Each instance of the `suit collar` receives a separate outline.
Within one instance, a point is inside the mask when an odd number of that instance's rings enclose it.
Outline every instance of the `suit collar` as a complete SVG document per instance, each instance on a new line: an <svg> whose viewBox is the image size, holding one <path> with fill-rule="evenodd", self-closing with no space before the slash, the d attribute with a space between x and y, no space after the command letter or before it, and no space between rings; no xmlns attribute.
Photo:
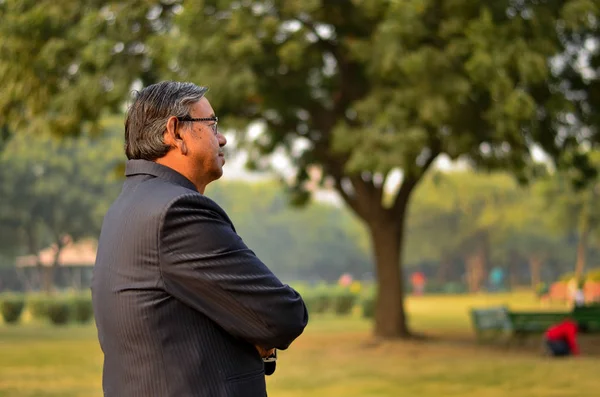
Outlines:
<svg viewBox="0 0 600 397"><path fill-rule="evenodd" d="M193 183L183 175L171 168L152 161L137 159L132 160L127 160L125 174L127 177L142 174L151 175L192 190L197 191L197 189Z"/></svg>

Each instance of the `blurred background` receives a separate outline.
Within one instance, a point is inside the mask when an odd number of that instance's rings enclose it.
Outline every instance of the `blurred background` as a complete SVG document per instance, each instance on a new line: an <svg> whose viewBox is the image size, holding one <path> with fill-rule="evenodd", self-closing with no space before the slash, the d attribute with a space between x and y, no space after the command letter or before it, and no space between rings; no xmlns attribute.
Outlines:
<svg viewBox="0 0 600 397"><path fill-rule="evenodd" d="M598 396L597 368L600 357L600 187L600 3L596 0L226 0L100 1L0 0L0 396L101 396L102 357L92 316L89 288L102 219L124 181L123 122L134 91L163 80L188 81L211 88L207 94L229 143L224 176L205 192L228 212L243 239L280 279L301 291L312 316L307 331L281 356L276 374L267 379L270 396L506 396ZM541 337L547 328L569 316L588 323L591 333L581 336L582 357L555 362L544 354Z"/></svg>

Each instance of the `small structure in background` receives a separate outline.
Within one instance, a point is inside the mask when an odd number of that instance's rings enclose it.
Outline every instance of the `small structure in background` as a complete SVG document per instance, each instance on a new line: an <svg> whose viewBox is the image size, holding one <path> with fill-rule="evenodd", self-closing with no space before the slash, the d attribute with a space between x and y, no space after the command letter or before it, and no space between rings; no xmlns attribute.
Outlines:
<svg viewBox="0 0 600 397"><path fill-rule="evenodd" d="M38 255L31 255L21 256L16 259L16 266L18 274L27 291L44 289L44 283L50 275L52 284L60 287L71 288L78 290L89 288L91 280L93 267L96 258L97 242L91 239L87 239L76 242L69 242L61 251L57 259L55 257L56 249L53 245L40 251ZM55 266L56 262L59 266Z"/></svg>

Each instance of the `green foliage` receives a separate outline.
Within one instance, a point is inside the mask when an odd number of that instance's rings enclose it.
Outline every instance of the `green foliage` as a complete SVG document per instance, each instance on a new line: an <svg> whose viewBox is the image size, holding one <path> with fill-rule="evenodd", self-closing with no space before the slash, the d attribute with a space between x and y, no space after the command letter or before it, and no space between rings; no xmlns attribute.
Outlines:
<svg viewBox="0 0 600 397"><path fill-rule="evenodd" d="M0 231L6 227L10 230L11 238L0 242L0 252L18 249L22 253L35 254L52 243L63 247L67 240L76 241L85 237L98 235L103 216L110 202L118 193L120 180L112 171L117 164L122 161L122 138L116 134L115 127L108 125L103 137L82 136L78 139L65 139L61 141L42 133L35 134L23 132L12 137L0 153L0 194L3 198L0 204Z"/></svg>
<svg viewBox="0 0 600 397"><path fill-rule="evenodd" d="M339 315L350 315L359 297L357 293L346 287L342 287L335 285L320 284L311 288L304 289L301 294L307 306L309 313L314 314L321 314L329 312Z"/></svg>
<svg viewBox="0 0 600 397"><path fill-rule="evenodd" d="M446 294L463 294L468 292L466 287L463 283L453 282L449 282L444 285L442 292Z"/></svg>
<svg viewBox="0 0 600 397"><path fill-rule="evenodd" d="M353 293L347 288L342 288L334 292L332 302L332 308L334 313L338 315L347 315L351 314L357 300L357 295Z"/></svg>
<svg viewBox="0 0 600 397"><path fill-rule="evenodd" d="M372 262L368 256L367 236L360 224L346 211L338 206L325 203L313 203L305 208L298 209L287 206L279 184L275 181L265 181L252 184L237 182L225 182L209 185L206 194L220 204L227 212L236 226L236 230L244 240L269 267L282 278L287 280L336 281L344 272L358 276L371 270Z"/></svg>
<svg viewBox="0 0 600 397"><path fill-rule="evenodd" d="M303 297L305 303L310 314L322 314L329 310L332 304L333 296L332 292L328 289L323 287L319 287L304 294Z"/></svg>
<svg viewBox="0 0 600 397"><path fill-rule="evenodd" d="M77 322L82 324L87 323L93 318L93 312L92 301L89 296L77 296L72 299L72 313L73 319Z"/></svg>
<svg viewBox="0 0 600 397"><path fill-rule="evenodd" d="M586 276L587 281L596 282L600 282L600 269L593 269L595 270L590 270L587 274L587 278Z"/></svg>
<svg viewBox="0 0 600 397"><path fill-rule="evenodd" d="M24 126L36 132L48 126L65 134L80 130L82 120L97 120L103 109L120 105L134 80L146 85L158 79L171 78L211 85L210 100L224 122L235 128L258 122L265 128L259 139L251 139L239 128L242 144L248 150L249 162L262 167L266 155L281 150L292 158L296 175L288 180L294 203L305 203L312 184L328 184L336 188L351 209L375 231L374 224L395 231L399 241L404 214L412 190L441 153L465 160L479 168L508 170L520 180L529 179L533 145L539 146L562 167L569 166L588 171L591 167L579 158L566 156L583 141L597 143L600 105L596 68L598 31L599 7L591 0L562 0L553 2L500 0L489 2L469 0L437 1L359 1L195 2L68 2L7 0L0 3L0 88L0 112L10 127ZM402 170L402 184L391 197L383 200L385 182L393 170ZM377 265L395 267L400 259L400 241ZM475 225L501 223L500 219L481 215ZM400 279L388 284L397 289ZM381 290L382 297L395 295Z"/></svg>
<svg viewBox="0 0 600 397"><path fill-rule="evenodd" d="M251 164L262 165L265 155L281 149L291 157L296 168L296 177L290 179L295 197L306 198L298 192L307 191L311 183L329 183L338 190L350 208L370 226L373 238L377 227L401 231L404 212L412 190L441 153L464 160L482 169L505 169L522 181L531 178L532 145L538 145L554 160L561 160L580 169L581 163L566 159L565 153L584 136L564 121L572 108L569 91L570 83L555 80L553 60L567 53L580 54L584 42L579 38L597 25L599 9L586 0L516 3L512 1L477 2L472 0L442 1L299 2L290 0L255 8L254 3L222 2L213 8L200 3L184 9L175 21L180 29L162 49L180 67L169 75L200 81L209 75L215 91L211 100L223 117L243 125L249 121L260 121L265 128L259 139L246 139ZM510 240L510 228L488 206L484 212L472 207L477 214L468 231L458 234L469 246L493 245L492 238ZM382 201L384 183L394 169L402 169L403 183L390 197ZM395 266L400 259L398 243L377 266ZM490 236L486 228L503 223L504 236ZM594 140L598 123L584 122ZM306 150L295 150L294 140L308 142ZM207 45L198 45L196 37L211 37ZM313 166L323 172L319 178L311 178ZM596 109L587 103L585 94L581 109ZM588 79L576 86L587 92ZM399 288L400 281L390 280L391 289ZM396 296L382 289L382 298ZM585 12L589 19L579 16L575 10ZM565 75L578 75L571 67ZM382 306L391 307L391 302L381 300ZM532 245L538 236L532 231ZM403 306L394 306L397 314Z"/></svg>
<svg viewBox="0 0 600 397"><path fill-rule="evenodd" d="M29 294L26 299L27 303L27 309L33 319L41 320L48 318L48 309L49 299L47 295L35 294Z"/></svg>
<svg viewBox="0 0 600 397"><path fill-rule="evenodd" d="M544 282L541 282L537 284L535 288L535 292L538 297L541 297L545 295L549 292L549 286L548 284Z"/></svg>
<svg viewBox="0 0 600 397"><path fill-rule="evenodd" d="M71 303L67 299L63 298L57 298L49 300L48 305L48 317L53 325L64 325L68 324L71 320L73 315Z"/></svg>
<svg viewBox="0 0 600 397"><path fill-rule="evenodd" d="M79 134L84 121L97 121L107 108L117 110L122 104L135 80L140 79L145 83L152 79L152 60L148 54L147 40L158 32L164 32L178 2L164 3L160 5L136 0L121 2L98 1L94 2L57 2L50 0L22 1L8 0L0 2L0 51L3 55L0 59L0 85L4 94L0 98L0 112L3 116L1 124L7 123L15 130L27 130L37 133L50 130L61 135Z"/></svg>
<svg viewBox="0 0 600 397"><path fill-rule="evenodd" d="M376 301L374 296L366 296L361 299L362 316L369 319L373 319L375 315L375 306Z"/></svg>
<svg viewBox="0 0 600 397"><path fill-rule="evenodd" d="M25 306L25 301L22 295L18 295L9 294L0 297L0 311L2 315L3 319L6 324L15 324L19 322L22 313Z"/></svg>

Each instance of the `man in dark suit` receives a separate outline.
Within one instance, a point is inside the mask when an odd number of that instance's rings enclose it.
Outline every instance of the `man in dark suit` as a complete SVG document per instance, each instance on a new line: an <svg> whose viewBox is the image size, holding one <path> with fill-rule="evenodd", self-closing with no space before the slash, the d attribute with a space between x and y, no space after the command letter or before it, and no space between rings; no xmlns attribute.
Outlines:
<svg viewBox="0 0 600 397"><path fill-rule="evenodd" d="M126 178L122 191L105 216L100 237L92 285L93 303L100 344L104 354L103 381L104 396L111 397L261 397L266 396L264 358L273 354L273 349L285 349L303 332L308 320L306 308L299 294L276 277L241 240L225 212L214 202L203 195L206 186L221 176L225 160L222 151L227 139L217 131L217 118L204 94L208 89L188 83L164 82L142 89L129 109L125 126Z"/></svg>

